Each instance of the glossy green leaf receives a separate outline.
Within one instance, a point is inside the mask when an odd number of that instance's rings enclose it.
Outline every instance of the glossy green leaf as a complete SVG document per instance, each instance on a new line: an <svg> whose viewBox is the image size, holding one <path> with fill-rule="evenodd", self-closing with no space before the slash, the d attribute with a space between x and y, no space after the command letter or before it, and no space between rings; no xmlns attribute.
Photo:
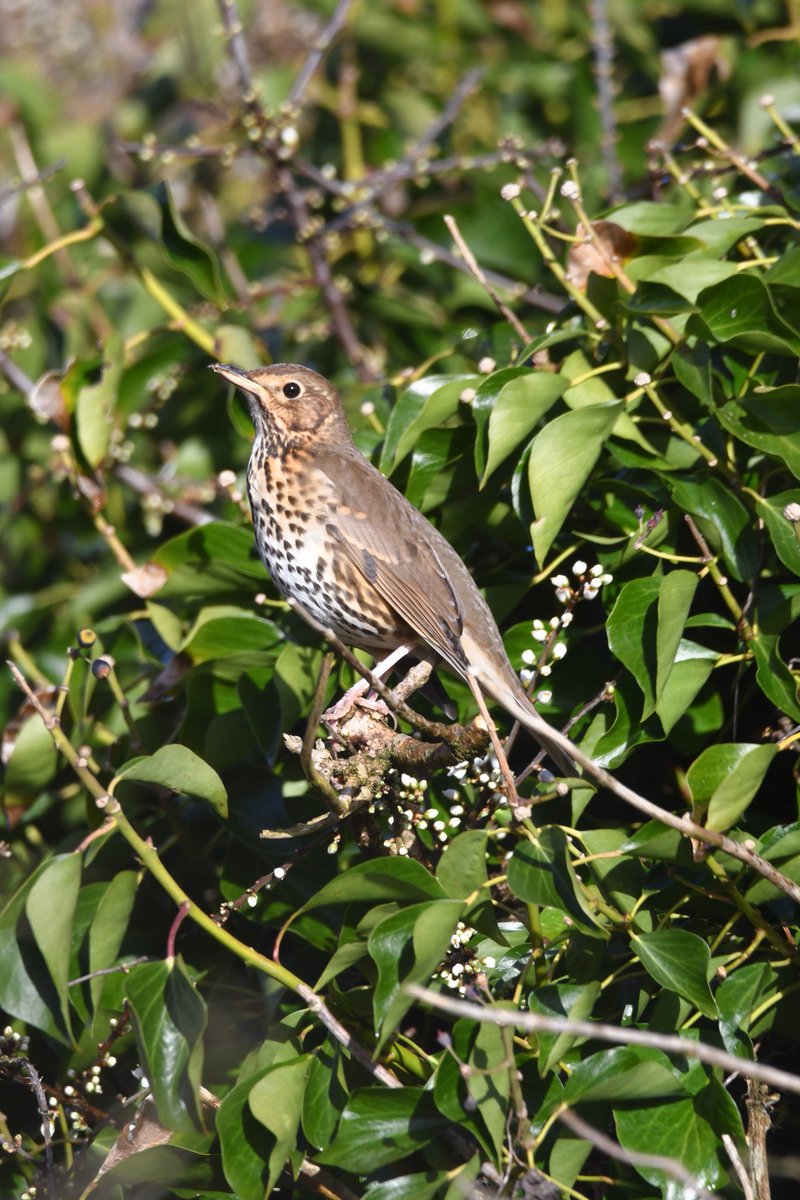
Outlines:
<svg viewBox="0 0 800 1200"><path fill-rule="evenodd" d="M479 427L476 439L476 471L482 487L497 468L529 435L569 385L565 377L547 372L513 368L497 372L479 386L472 407ZM487 425L485 445L482 424Z"/></svg>
<svg viewBox="0 0 800 1200"><path fill-rule="evenodd" d="M471 375L447 376L432 375L414 382L401 394L391 413L381 454L380 467L384 474L391 475L395 468L410 452L423 432L452 418L458 411L460 394L468 387L477 385L478 379Z"/></svg>
<svg viewBox="0 0 800 1200"><path fill-rule="evenodd" d="M768 288L756 274L741 272L731 278L707 288L698 295L696 303L703 324L719 343L734 342L749 351L762 351L795 355L800 354L800 335L778 315Z"/></svg>
<svg viewBox="0 0 800 1200"><path fill-rule="evenodd" d="M705 825L710 829L723 832L729 829L746 809L757 792L777 751L776 744L723 743L707 747L687 770L687 781L695 807L706 811Z"/></svg>
<svg viewBox="0 0 800 1200"><path fill-rule="evenodd" d="M631 580L622 587L607 621L606 631L611 651L636 680L644 695L643 712L652 712L656 702L658 600L663 580L658 576Z"/></svg>
<svg viewBox="0 0 800 1200"><path fill-rule="evenodd" d="M620 1046L604 1050L590 1056L578 1063L565 1084L564 1099L570 1104L592 1101L614 1102L627 1101L639 1101L652 1098L684 1093L678 1073L672 1066L667 1055L660 1051L630 1046Z"/></svg>
<svg viewBox="0 0 800 1200"><path fill-rule="evenodd" d="M182 533L162 543L154 555L154 561L168 571L173 571L187 562L200 564L204 571L227 571L226 577L233 587L245 580L263 580L265 576L264 568L254 554L254 545L252 531L235 525L215 521Z"/></svg>
<svg viewBox="0 0 800 1200"><path fill-rule="evenodd" d="M682 996L706 1016L717 1017L716 1006L708 984L708 973L710 961L710 952L707 944L698 935L683 929L662 929L637 935L632 938L632 946L648 974L663 987Z"/></svg>
<svg viewBox="0 0 800 1200"><path fill-rule="evenodd" d="M39 1029L57 1041L69 1041L68 1027L64 1024L59 996L44 960L34 939L34 935L25 911L27 902L33 889L51 867L53 860L48 860L33 871L7 902L0 915L0 1007L6 1013L23 1021L29 1026Z"/></svg>
<svg viewBox="0 0 800 1200"><path fill-rule="evenodd" d="M300 911L304 912L323 905L342 904L360 901L377 903L387 901L409 904L431 900L446 900L446 895L440 884L435 881L422 865L410 859L397 857L360 862L329 882L307 901Z"/></svg>
<svg viewBox="0 0 800 1200"><path fill-rule="evenodd" d="M787 505L796 504L800 501L800 491L795 489L770 497L756 496L757 513L764 521L777 554L782 563L800 577L800 520L796 521L792 520L783 513Z"/></svg>
<svg viewBox="0 0 800 1200"><path fill-rule="evenodd" d="M588 479L621 409L619 401L569 411L549 422L533 441L528 466L528 480L535 516L531 531L537 562L542 565L572 506Z"/></svg>
<svg viewBox="0 0 800 1200"><path fill-rule="evenodd" d="M171 744L160 748L155 754L130 760L117 772L117 779L154 784L168 789L176 794L185 793L206 800L223 819L228 816L227 792L217 772L185 746Z"/></svg>
<svg viewBox="0 0 800 1200"><path fill-rule="evenodd" d="M378 977L373 994L373 1010L375 1027L380 1036L378 1045L382 1045L414 1002L413 998L404 991L404 985L411 983L427 985L433 973L444 957L463 911L462 901L449 899L411 905L389 916L374 928L369 938L369 951L378 969Z"/></svg>
<svg viewBox="0 0 800 1200"><path fill-rule="evenodd" d="M397 1176L387 1181L370 1184L363 1195L364 1200L431 1200L439 1194L450 1177L450 1173L427 1171L428 1172Z"/></svg>
<svg viewBox="0 0 800 1200"><path fill-rule="evenodd" d="M536 842L520 841L515 848L507 866L508 885L514 894L524 902L557 908L567 914L579 929L591 936L602 936L595 916L583 895L571 864L566 836L560 828L553 826L541 830Z"/></svg>
<svg viewBox="0 0 800 1200"><path fill-rule="evenodd" d="M198 1092L203 1064L203 1033L206 1023L206 1006L190 979L180 959L139 964L128 974L126 989L141 1062L151 1087L160 1122L170 1129L189 1132L201 1125L201 1116Z"/></svg>
<svg viewBox="0 0 800 1200"><path fill-rule="evenodd" d="M311 1059L307 1054L278 1064L266 1071L251 1088L248 1101L251 1113L267 1130L273 1142L268 1159L268 1169L264 1194L268 1194L274 1187L295 1144L303 1103L304 1092Z"/></svg>
<svg viewBox="0 0 800 1200"><path fill-rule="evenodd" d="M81 863L79 855L61 855L51 860L46 869L36 880L27 897L26 913L33 936L48 970L59 999L61 1019L66 1030L70 1030L69 997L70 933L81 881Z"/></svg>
<svg viewBox="0 0 800 1200"><path fill-rule="evenodd" d="M114 964L127 931L137 889L137 873L131 870L117 872L111 880L99 904L89 931L89 972L94 973L105 970ZM94 1009L98 1008L105 981L103 977L95 974L89 982L90 992Z"/></svg>
<svg viewBox="0 0 800 1200"><path fill-rule="evenodd" d="M656 663L655 693L652 708L643 710L643 719L655 710L662 698L676 662L676 658L697 584L697 577L692 571L674 570L667 573L662 580L657 602Z"/></svg>
<svg viewBox="0 0 800 1200"><path fill-rule="evenodd" d="M343 1167L350 1172L370 1174L381 1167L404 1158L414 1152L438 1143L449 1123L436 1109L431 1095L419 1088L406 1087L398 1088L371 1087L354 1093L343 1113L339 1131L333 1145L315 1158L320 1164Z"/></svg>
<svg viewBox="0 0 800 1200"><path fill-rule="evenodd" d="M575 1020L589 1020L600 991L599 981L592 981L587 983L546 984L531 991L528 996L530 1011L546 1016L553 1016ZM567 1033L554 1034L542 1032L537 1035L539 1047L539 1072L543 1077L556 1068L557 1064L567 1055L570 1048L584 1040Z"/></svg>
<svg viewBox="0 0 800 1200"><path fill-rule="evenodd" d="M508 1075L508 1047L510 1035L490 1023L462 1019L455 1022L451 1032L451 1052L442 1056L435 1078L434 1096L438 1110L455 1123L471 1131L496 1163L500 1162L504 1145L510 1093L510 1083Z"/></svg>
<svg viewBox="0 0 800 1200"><path fill-rule="evenodd" d="M488 836L485 830L467 830L449 842L440 860L436 870L436 878L449 897L464 900L484 885L487 879L486 852Z"/></svg>
<svg viewBox="0 0 800 1200"><path fill-rule="evenodd" d="M274 650L283 640L283 635L274 623L267 619L231 606L220 605L204 608L184 638L181 650L198 663L250 652Z"/></svg>
<svg viewBox="0 0 800 1200"><path fill-rule="evenodd" d="M747 445L783 461L795 477L800 479L800 385L789 384L779 387L761 387L723 405L716 413L724 428Z"/></svg>
<svg viewBox="0 0 800 1200"><path fill-rule="evenodd" d="M730 1135L736 1144L742 1144L743 1128L735 1104L719 1080L691 1072L693 1095L675 1100L638 1106L617 1106L614 1110L617 1137L625 1149L641 1154L660 1155L680 1163L699 1184L712 1189L726 1187L730 1177L730 1163L722 1142L722 1134ZM653 1186L661 1188L663 1195L688 1196L687 1190L676 1191L674 1179L658 1168L640 1163L634 1169Z"/></svg>
<svg viewBox="0 0 800 1200"><path fill-rule="evenodd" d="M734 578L743 582L753 578L758 560L758 546L750 516L741 501L718 480L712 477L705 479L686 479L674 480L671 485L673 501L681 508L692 515L713 551L721 552L727 569Z"/></svg>

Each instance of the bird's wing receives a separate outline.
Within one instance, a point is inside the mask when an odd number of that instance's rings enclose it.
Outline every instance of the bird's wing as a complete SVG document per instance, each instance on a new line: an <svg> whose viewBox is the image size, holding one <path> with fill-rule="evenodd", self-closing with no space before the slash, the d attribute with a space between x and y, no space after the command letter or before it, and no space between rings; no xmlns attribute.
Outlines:
<svg viewBox="0 0 800 1200"><path fill-rule="evenodd" d="M440 536L421 514L358 453L343 459L339 457L329 463L321 455L316 464L325 474L332 475L337 492L347 499L326 521L326 531L349 562L414 631L458 674L463 675L468 665L461 642L463 616L460 603L436 547Z"/></svg>

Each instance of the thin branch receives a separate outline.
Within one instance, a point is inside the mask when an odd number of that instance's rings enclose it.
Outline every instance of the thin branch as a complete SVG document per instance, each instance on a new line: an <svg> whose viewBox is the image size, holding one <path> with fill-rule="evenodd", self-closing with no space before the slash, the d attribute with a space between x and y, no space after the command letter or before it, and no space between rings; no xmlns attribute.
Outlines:
<svg viewBox="0 0 800 1200"><path fill-rule="evenodd" d="M4 351L0 350L0 369L10 384L24 396L29 403L36 386L34 382Z"/></svg>
<svg viewBox="0 0 800 1200"><path fill-rule="evenodd" d="M652 1168L661 1171L687 1186L693 1194L706 1200L713 1200L712 1194L678 1160L671 1157L628 1150L587 1122L571 1109L563 1109L558 1112L558 1119L570 1129L576 1136L589 1142L611 1158L631 1165Z"/></svg>
<svg viewBox="0 0 800 1200"><path fill-rule="evenodd" d="M591 39L594 62L594 72L597 89L597 98L601 127L601 150L606 171L609 195L613 202L621 198L621 172L616 150L617 146L617 128L614 110L614 85L613 78L614 44L608 9L608 0L590 0L589 9L591 20Z"/></svg>
<svg viewBox="0 0 800 1200"><path fill-rule="evenodd" d="M550 1033L597 1039L623 1045L639 1045L659 1049L668 1054L678 1054L764 1083L779 1090L800 1094L800 1076L730 1054L715 1047L675 1035L660 1034L628 1027L624 1028L601 1022L585 1021L491 1007L448 997L414 984L406 984L405 991L436 1009L458 1018L466 1017L500 1026L511 1026L532 1033Z"/></svg>
<svg viewBox="0 0 800 1200"><path fill-rule="evenodd" d="M410 148L405 157L412 159L418 157L437 141L443 132L454 123L464 103L471 93L475 91L480 84L485 73L482 67L470 69L459 82L451 94L446 105L442 111L431 123L416 142Z"/></svg>
<svg viewBox="0 0 800 1200"><path fill-rule="evenodd" d="M300 984L297 989L298 994L305 1000L310 1011L319 1017L322 1024L331 1032L338 1042L351 1052L353 1056L374 1078L388 1087L397 1088L403 1086L393 1074L380 1064L375 1062L368 1051L358 1042L352 1036L327 1007L322 1000L311 988L304 984Z"/></svg>
<svg viewBox="0 0 800 1200"><path fill-rule="evenodd" d="M353 0L339 0L331 19L310 50L296 78L288 97L288 103L293 107L298 107L302 104L305 92L322 59L338 36L345 24L353 4Z"/></svg>
<svg viewBox="0 0 800 1200"><path fill-rule="evenodd" d="M469 269L465 261L444 247L418 233L414 226L404 222L396 221L380 216L380 227L401 240L418 248L423 255L427 255L444 264L465 273L469 273ZM535 286L528 288L494 270L484 269L484 276L492 285L509 291L518 298L533 306L548 312L558 313L564 308L564 299Z"/></svg>
<svg viewBox="0 0 800 1200"><path fill-rule="evenodd" d="M531 336L525 329L516 314L501 300L484 273L462 235L455 219L452 215L445 215L443 219L447 228L456 244L463 259L471 273L487 293L501 314L508 322L524 345L531 340Z"/></svg>

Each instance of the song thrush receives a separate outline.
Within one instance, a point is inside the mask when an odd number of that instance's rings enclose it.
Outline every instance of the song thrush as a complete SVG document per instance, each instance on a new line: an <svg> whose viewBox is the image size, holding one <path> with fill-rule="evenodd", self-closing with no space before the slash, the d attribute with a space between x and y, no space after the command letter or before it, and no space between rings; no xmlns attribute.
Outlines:
<svg viewBox="0 0 800 1200"><path fill-rule="evenodd" d="M302 365L280 364L247 372L229 365L214 364L212 369L246 393L256 434L248 466L248 489L258 551L277 588L347 644L380 654L406 646L438 661L470 684L470 679L532 733L564 774L575 774L575 766L551 738L552 730L534 709L508 659L494 617L459 555L449 543L355 447L338 393L324 377Z"/></svg>

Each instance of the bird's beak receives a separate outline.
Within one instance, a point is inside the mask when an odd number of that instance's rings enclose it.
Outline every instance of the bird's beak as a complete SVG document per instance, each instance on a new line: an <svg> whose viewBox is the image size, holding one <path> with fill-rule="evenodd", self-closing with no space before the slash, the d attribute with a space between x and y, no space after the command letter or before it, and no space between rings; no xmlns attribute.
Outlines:
<svg viewBox="0 0 800 1200"><path fill-rule="evenodd" d="M258 388L251 379L249 373L241 369L228 364L212 363L210 368L234 385L251 394L256 394Z"/></svg>

